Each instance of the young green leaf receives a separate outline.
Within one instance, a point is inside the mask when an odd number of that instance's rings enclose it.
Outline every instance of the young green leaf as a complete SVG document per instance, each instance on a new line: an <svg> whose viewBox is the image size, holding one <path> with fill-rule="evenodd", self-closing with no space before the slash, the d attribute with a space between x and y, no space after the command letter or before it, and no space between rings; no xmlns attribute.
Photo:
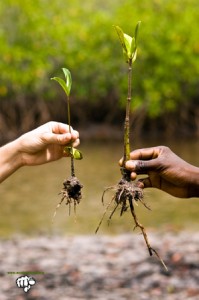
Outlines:
<svg viewBox="0 0 199 300"><path fill-rule="evenodd" d="M83 157L82 152L76 149L77 148L72 148L72 153L73 157L77 160L81 160Z"/></svg>
<svg viewBox="0 0 199 300"><path fill-rule="evenodd" d="M132 63L134 63L137 57L137 48L136 48L133 55L132 59Z"/></svg>
<svg viewBox="0 0 199 300"><path fill-rule="evenodd" d="M77 160L81 160L83 157L82 153L78 150L75 148L68 146L64 148L64 152L69 156L72 157Z"/></svg>
<svg viewBox="0 0 199 300"><path fill-rule="evenodd" d="M70 92L72 84L72 79L71 74L69 70L65 68L62 68L63 71L65 76L66 81L66 85L69 93L70 95Z"/></svg>
<svg viewBox="0 0 199 300"><path fill-rule="evenodd" d="M115 26L114 24L114 27L118 35L119 39L124 51L127 53L126 42L125 44L124 34L122 30L119 26Z"/></svg>
<svg viewBox="0 0 199 300"><path fill-rule="evenodd" d="M68 97L70 93L68 89L64 80L58 77L54 77L50 79L53 80L54 80L58 82L65 92Z"/></svg>
<svg viewBox="0 0 199 300"><path fill-rule="evenodd" d="M137 39L140 26L141 25L141 21L139 21L136 26L135 31L135 45L137 48Z"/></svg>
<svg viewBox="0 0 199 300"><path fill-rule="evenodd" d="M125 59L127 63L131 63L135 62L137 55L137 41L138 33L141 22L142 21L139 21L136 26L135 31L135 37L132 37L125 33L123 31L119 26L114 26L119 37L120 42L122 46Z"/></svg>
<svg viewBox="0 0 199 300"><path fill-rule="evenodd" d="M65 81L62 79L58 77L54 77L50 79L53 80L54 80L58 82L64 90L67 96L71 95L70 94L70 93L72 82L71 74L69 70L65 68L62 68L63 71L65 76L66 81Z"/></svg>
<svg viewBox="0 0 199 300"><path fill-rule="evenodd" d="M129 59L131 58L132 54L131 50L132 46L132 37L131 37L128 35L124 33L124 38L125 44L127 51L127 55Z"/></svg>
<svg viewBox="0 0 199 300"><path fill-rule="evenodd" d="M130 49L131 55L131 57L132 59L136 51L135 40L135 39L133 36L131 43L131 51Z"/></svg>

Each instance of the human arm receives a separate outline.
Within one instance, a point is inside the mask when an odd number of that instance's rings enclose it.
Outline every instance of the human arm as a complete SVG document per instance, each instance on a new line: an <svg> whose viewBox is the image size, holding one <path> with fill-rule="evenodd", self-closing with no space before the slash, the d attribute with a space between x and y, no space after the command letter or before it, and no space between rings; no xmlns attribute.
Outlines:
<svg viewBox="0 0 199 300"><path fill-rule="evenodd" d="M134 180L138 174L146 174L149 176L139 180L140 187L147 188L152 187L160 189L174 196L182 198L199 197L199 168L190 164L179 157L168 148L169 147L161 146L156 147L141 149L131 152L131 160L126 162L126 168L131 171L131 179Z"/></svg>
<svg viewBox="0 0 199 300"><path fill-rule="evenodd" d="M31 166L43 164L48 162L57 160L66 155L63 151L65 146L72 143L76 147L79 143L79 135L77 131L71 129L71 134L69 131L69 126L65 124L51 121L31 131L24 134L17 139L5 145L0 148L0 183L4 180L18 169L23 166Z"/></svg>

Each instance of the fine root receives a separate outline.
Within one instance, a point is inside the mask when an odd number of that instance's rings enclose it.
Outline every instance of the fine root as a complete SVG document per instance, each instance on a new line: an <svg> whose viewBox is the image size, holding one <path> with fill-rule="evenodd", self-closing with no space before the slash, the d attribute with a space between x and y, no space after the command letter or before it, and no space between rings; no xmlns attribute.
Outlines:
<svg viewBox="0 0 199 300"><path fill-rule="evenodd" d="M76 205L79 204L82 198L81 190L83 186L79 181L77 177L73 176L63 182L63 188L60 192L59 195L61 195L61 199L56 208L53 216L52 221L53 221L56 215L57 211L61 205L64 200L65 202L65 204L69 206L69 214L70 216L71 208L72 203L74 206L74 212L76 216Z"/></svg>
<svg viewBox="0 0 199 300"><path fill-rule="evenodd" d="M138 220L137 216L135 212L134 205L140 202L148 209L150 210L150 207L144 202L143 197L143 191L142 189L138 187L136 182L129 181L123 178L122 178L118 184L114 186L111 186L105 189L102 196L102 202L104 205L104 199L105 195L108 190L114 190L115 192L114 196L111 199L111 200L106 207L106 208L100 221L95 232L96 233L97 233L109 208L114 201L114 205L113 209L108 218L108 224L110 223L111 219L118 207L120 208L120 216L122 216L126 211L130 209L130 211L133 217L135 224L135 225L134 229L138 227L141 231L145 241L147 247L149 252L149 255L152 256L153 252L160 261L166 270L167 270L167 268L165 264L155 249L151 247L148 238L146 231L144 227Z"/></svg>

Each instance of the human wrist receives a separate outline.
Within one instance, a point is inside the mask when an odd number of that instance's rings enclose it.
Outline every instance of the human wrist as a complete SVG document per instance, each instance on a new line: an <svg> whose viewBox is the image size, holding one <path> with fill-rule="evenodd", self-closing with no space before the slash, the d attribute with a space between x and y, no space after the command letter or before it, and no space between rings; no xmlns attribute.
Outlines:
<svg viewBox="0 0 199 300"><path fill-rule="evenodd" d="M0 173L0 182L1 182L13 173L23 165L22 162L20 150L20 145L17 139L14 141L9 143L5 145L0 148L0 164L1 168Z"/></svg>
<svg viewBox="0 0 199 300"><path fill-rule="evenodd" d="M13 164L14 168L17 169L23 166L22 155L21 147L19 138L13 141L8 144L7 145L7 149L6 149L8 154L8 158L9 162Z"/></svg>

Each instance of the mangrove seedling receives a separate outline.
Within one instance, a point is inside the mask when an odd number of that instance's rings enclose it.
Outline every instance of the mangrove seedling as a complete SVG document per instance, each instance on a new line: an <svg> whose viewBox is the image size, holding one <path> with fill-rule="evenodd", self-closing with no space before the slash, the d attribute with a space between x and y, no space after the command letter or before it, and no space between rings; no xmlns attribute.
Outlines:
<svg viewBox="0 0 199 300"><path fill-rule="evenodd" d="M53 220L54 218L58 209L64 200L65 200L65 204L69 206L69 214L70 216L71 204L75 205L74 206L74 211L76 215L76 205L79 204L82 197L81 190L83 186L75 175L75 171L74 160L75 159L79 160L82 159L82 154L79 150L75 149L72 145L69 145L64 148L64 152L69 156L70 156L71 162L71 177L63 181L63 189L60 191L61 199L56 208L53 216ZM65 78L65 80L62 79L58 77L54 77L50 79L58 82L59 84L63 89L66 95L67 101L67 120L69 127L69 131L71 134L71 125L70 104L70 93L72 84L72 80L70 71L66 68L62 68Z"/></svg>
<svg viewBox="0 0 199 300"><path fill-rule="evenodd" d="M135 228L138 227L141 231L145 241L150 257L154 253L158 258L166 269L167 269L163 261L155 249L151 247L148 238L146 231L144 227L139 221L134 208L135 204L141 203L148 209L150 209L144 201L143 193L143 189L140 188L138 182L133 182L130 177L130 173L125 167L126 162L130 159L130 117L132 94L132 68L133 64L136 60L137 54L137 43L139 27L141 22L139 21L136 26L135 31L134 37L132 37L123 32L123 30L118 26L114 26L122 46L123 53L125 61L128 67L128 89L126 103L126 111L124 123L123 143L124 147L123 160L121 171L122 177L118 184L109 187L104 190L102 197L102 202L104 205L104 196L108 190L114 190L114 194L107 206L96 230L96 234L99 229L105 216L107 211L112 203L114 206L108 218L108 223L110 223L112 217L117 209L120 208L120 216L122 216L129 208L135 223Z"/></svg>

